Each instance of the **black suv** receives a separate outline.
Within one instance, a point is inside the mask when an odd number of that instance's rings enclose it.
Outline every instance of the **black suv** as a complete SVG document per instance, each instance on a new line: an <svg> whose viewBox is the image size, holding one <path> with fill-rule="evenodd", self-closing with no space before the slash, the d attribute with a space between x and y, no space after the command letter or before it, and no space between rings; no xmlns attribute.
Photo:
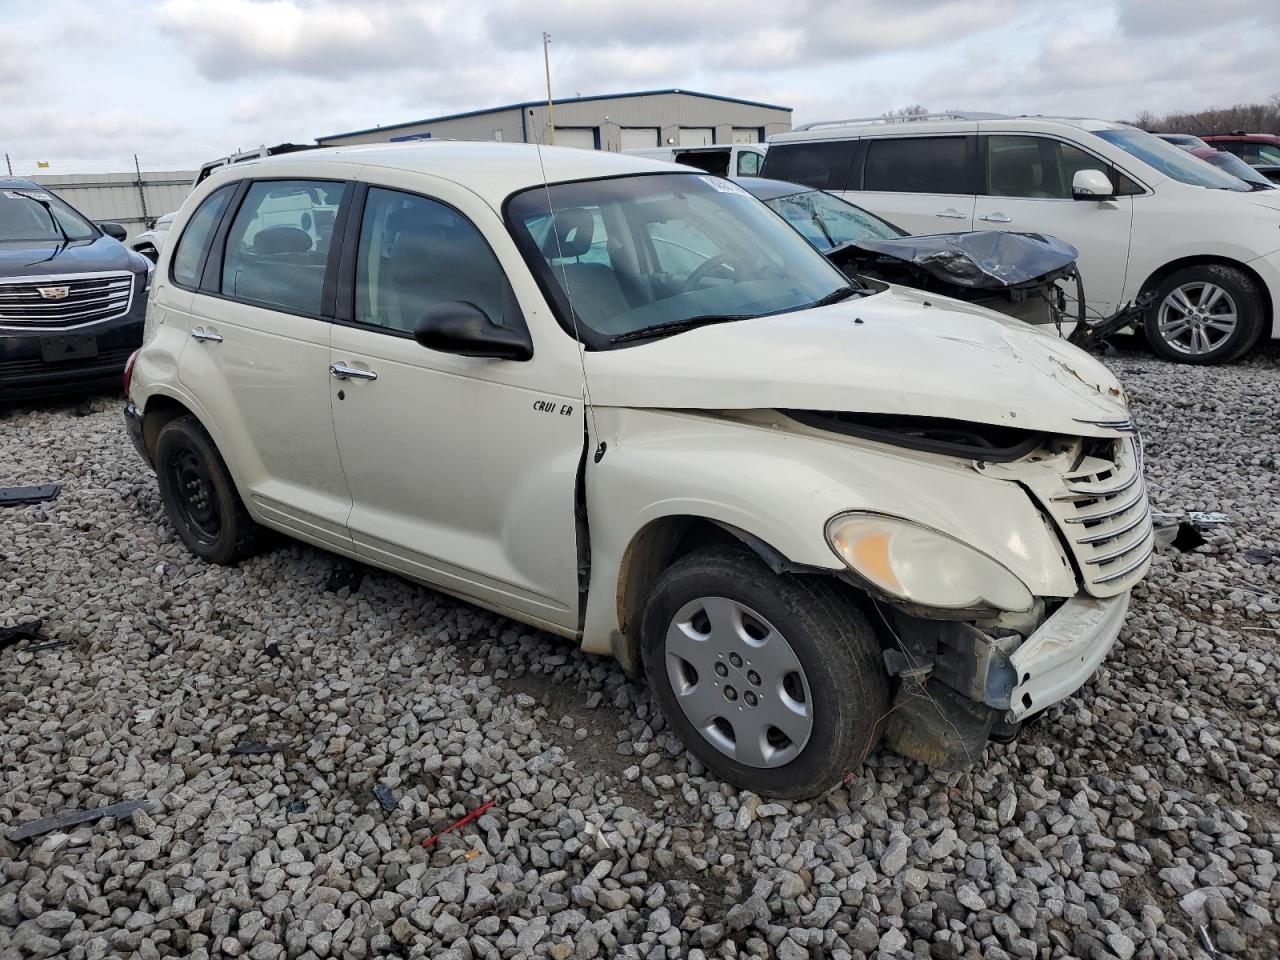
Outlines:
<svg viewBox="0 0 1280 960"><path fill-rule="evenodd" d="M129 355L141 344L151 263L121 244L125 230L116 223L94 224L45 188L28 180L0 178L0 402L91 390L118 384Z"/></svg>

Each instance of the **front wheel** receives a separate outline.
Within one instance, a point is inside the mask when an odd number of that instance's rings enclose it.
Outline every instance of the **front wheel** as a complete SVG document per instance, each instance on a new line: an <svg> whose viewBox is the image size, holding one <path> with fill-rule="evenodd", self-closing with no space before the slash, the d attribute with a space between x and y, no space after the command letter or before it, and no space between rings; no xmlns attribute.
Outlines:
<svg viewBox="0 0 1280 960"><path fill-rule="evenodd" d="M660 576L647 603L642 624L642 657L649 683L668 721L687 747L721 779L763 795L793 799L812 797L835 785L847 773L859 767L876 742L879 722L887 711L887 684L877 639L861 611L825 581L808 577L773 574L754 554L738 547L696 551L680 559Z"/></svg>
<svg viewBox="0 0 1280 960"><path fill-rule="evenodd" d="M1215 264L1193 266L1174 272L1156 288L1156 298L1145 319L1144 331L1153 350L1162 357L1181 363L1206 365L1224 363L1237 359L1250 349L1259 337L1264 325L1265 304L1253 280L1236 268Z"/></svg>

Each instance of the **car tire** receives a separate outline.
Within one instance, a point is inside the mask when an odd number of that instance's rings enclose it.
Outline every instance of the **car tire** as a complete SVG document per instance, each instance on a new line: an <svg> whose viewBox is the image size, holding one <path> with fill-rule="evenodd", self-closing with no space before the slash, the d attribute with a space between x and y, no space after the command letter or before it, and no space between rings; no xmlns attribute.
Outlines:
<svg viewBox="0 0 1280 960"><path fill-rule="evenodd" d="M1203 365L1227 363L1240 358L1255 344L1263 329L1266 311L1265 302L1254 281L1239 269L1219 264L1205 264L1184 268L1169 275L1155 289L1155 299L1144 320L1144 330L1148 343L1157 355L1176 362Z"/></svg>
<svg viewBox="0 0 1280 960"><path fill-rule="evenodd" d="M258 547L261 530L245 508L224 461L206 430L194 416L186 415L170 421L161 430L156 440L154 461L162 502L170 523L192 553L208 562L230 566L253 554Z"/></svg>
<svg viewBox="0 0 1280 960"><path fill-rule="evenodd" d="M642 620L641 656L651 689L670 726L688 747L718 778L765 796L789 799L809 798L824 792L861 765L877 741L889 698L879 643L862 610L822 578L774 574L754 553L735 546L699 550L680 559L660 575L648 599Z"/></svg>

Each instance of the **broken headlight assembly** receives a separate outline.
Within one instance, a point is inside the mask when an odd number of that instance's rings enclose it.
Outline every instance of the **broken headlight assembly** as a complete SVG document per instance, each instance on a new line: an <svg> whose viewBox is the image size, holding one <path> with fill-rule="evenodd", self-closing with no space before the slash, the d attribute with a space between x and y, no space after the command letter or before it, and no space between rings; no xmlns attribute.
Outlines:
<svg viewBox="0 0 1280 960"><path fill-rule="evenodd" d="M886 595L920 606L952 610L995 609L1016 612L1029 610L1035 599L1020 579L996 560L946 534L900 518L870 513L849 513L836 516L827 523L826 534L831 548L851 570Z"/></svg>

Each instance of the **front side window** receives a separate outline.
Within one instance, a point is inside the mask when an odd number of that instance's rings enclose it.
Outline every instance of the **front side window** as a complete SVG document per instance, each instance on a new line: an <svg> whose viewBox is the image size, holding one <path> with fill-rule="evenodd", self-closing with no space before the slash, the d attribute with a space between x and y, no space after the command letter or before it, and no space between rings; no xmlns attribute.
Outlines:
<svg viewBox="0 0 1280 960"><path fill-rule="evenodd" d="M1243 148L1243 157L1246 162L1252 164L1280 164L1280 146L1264 143L1247 141L1240 144Z"/></svg>
<svg viewBox="0 0 1280 960"><path fill-rule="evenodd" d="M1191 185L1240 192L1249 191L1249 187L1240 180L1213 167L1184 150L1143 131L1123 128L1094 131L1094 135L1126 152L1169 178Z"/></svg>
<svg viewBox="0 0 1280 960"><path fill-rule="evenodd" d="M814 140L810 141L794 141L771 145L763 164L763 175L770 178L802 184L816 189L842 191L848 189L851 169L857 142L849 140L841 141Z"/></svg>
<svg viewBox="0 0 1280 960"><path fill-rule="evenodd" d="M92 239L98 236L96 228L72 208L56 196L42 189L24 187L0 189L0 241L79 241Z"/></svg>
<svg viewBox="0 0 1280 960"><path fill-rule="evenodd" d="M1071 200L1074 175L1081 170L1100 170L1110 176L1108 164L1070 144L1046 137L1011 135L992 135L987 138L987 190L991 196Z"/></svg>
<svg viewBox="0 0 1280 960"><path fill-rule="evenodd" d="M215 191L203 200L188 222L178 242L172 261L171 273L173 280L181 286L192 287L198 286L200 267L214 231L235 188L235 184L230 184Z"/></svg>
<svg viewBox="0 0 1280 960"><path fill-rule="evenodd" d="M755 151L744 151L738 154L737 163L737 176L758 176L763 162L763 156Z"/></svg>
<svg viewBox="0 0 1280 960"><path fill-rule="evenodd" d="M928 193L933 194L968 194L973 192L968 169L968 138L958 137L870 138L864 170L863 189L868 191Z"/></svg>
<svg viewBox="0 0 1280 960"><path fill-rule="evenodd" d="M400 332L412 332L418 320L433 305L462 301L478 307L493 323L502 325L515 315L514 302L502 266L476 227L456 210L438 201L374 186L368 192L362 221L356 269L355 318L357 322Z"/></svg>
<svg viewBox="0 0 1280 960"><path fill-rule="evenodd" d="M871 213L823 191L808 191L770 200L766 203L820 250L828 251L849 243L867 240L897 239L907 234Z"/></svg>
<svg viewBox="0 0 1280 960"><path fill-rule="evenodd" d="M247 192L228 233L222 272L221 290L224 295L243 301L308 316L319 315L330 243L344 184L330 181L281 180L255 182Z"/></svg>
<svg viewBox="0 0 1280 960"><path fill-rule="evenodd" d="M564 327L577 333L588 346L599 348L677 332L703 323L736 320L807 308L847 289L848 280L769 209L735 185L715 177L693 174L638 175L533 188L513 196L507 206L508 223L529 265L550 294Z"/></svg>

